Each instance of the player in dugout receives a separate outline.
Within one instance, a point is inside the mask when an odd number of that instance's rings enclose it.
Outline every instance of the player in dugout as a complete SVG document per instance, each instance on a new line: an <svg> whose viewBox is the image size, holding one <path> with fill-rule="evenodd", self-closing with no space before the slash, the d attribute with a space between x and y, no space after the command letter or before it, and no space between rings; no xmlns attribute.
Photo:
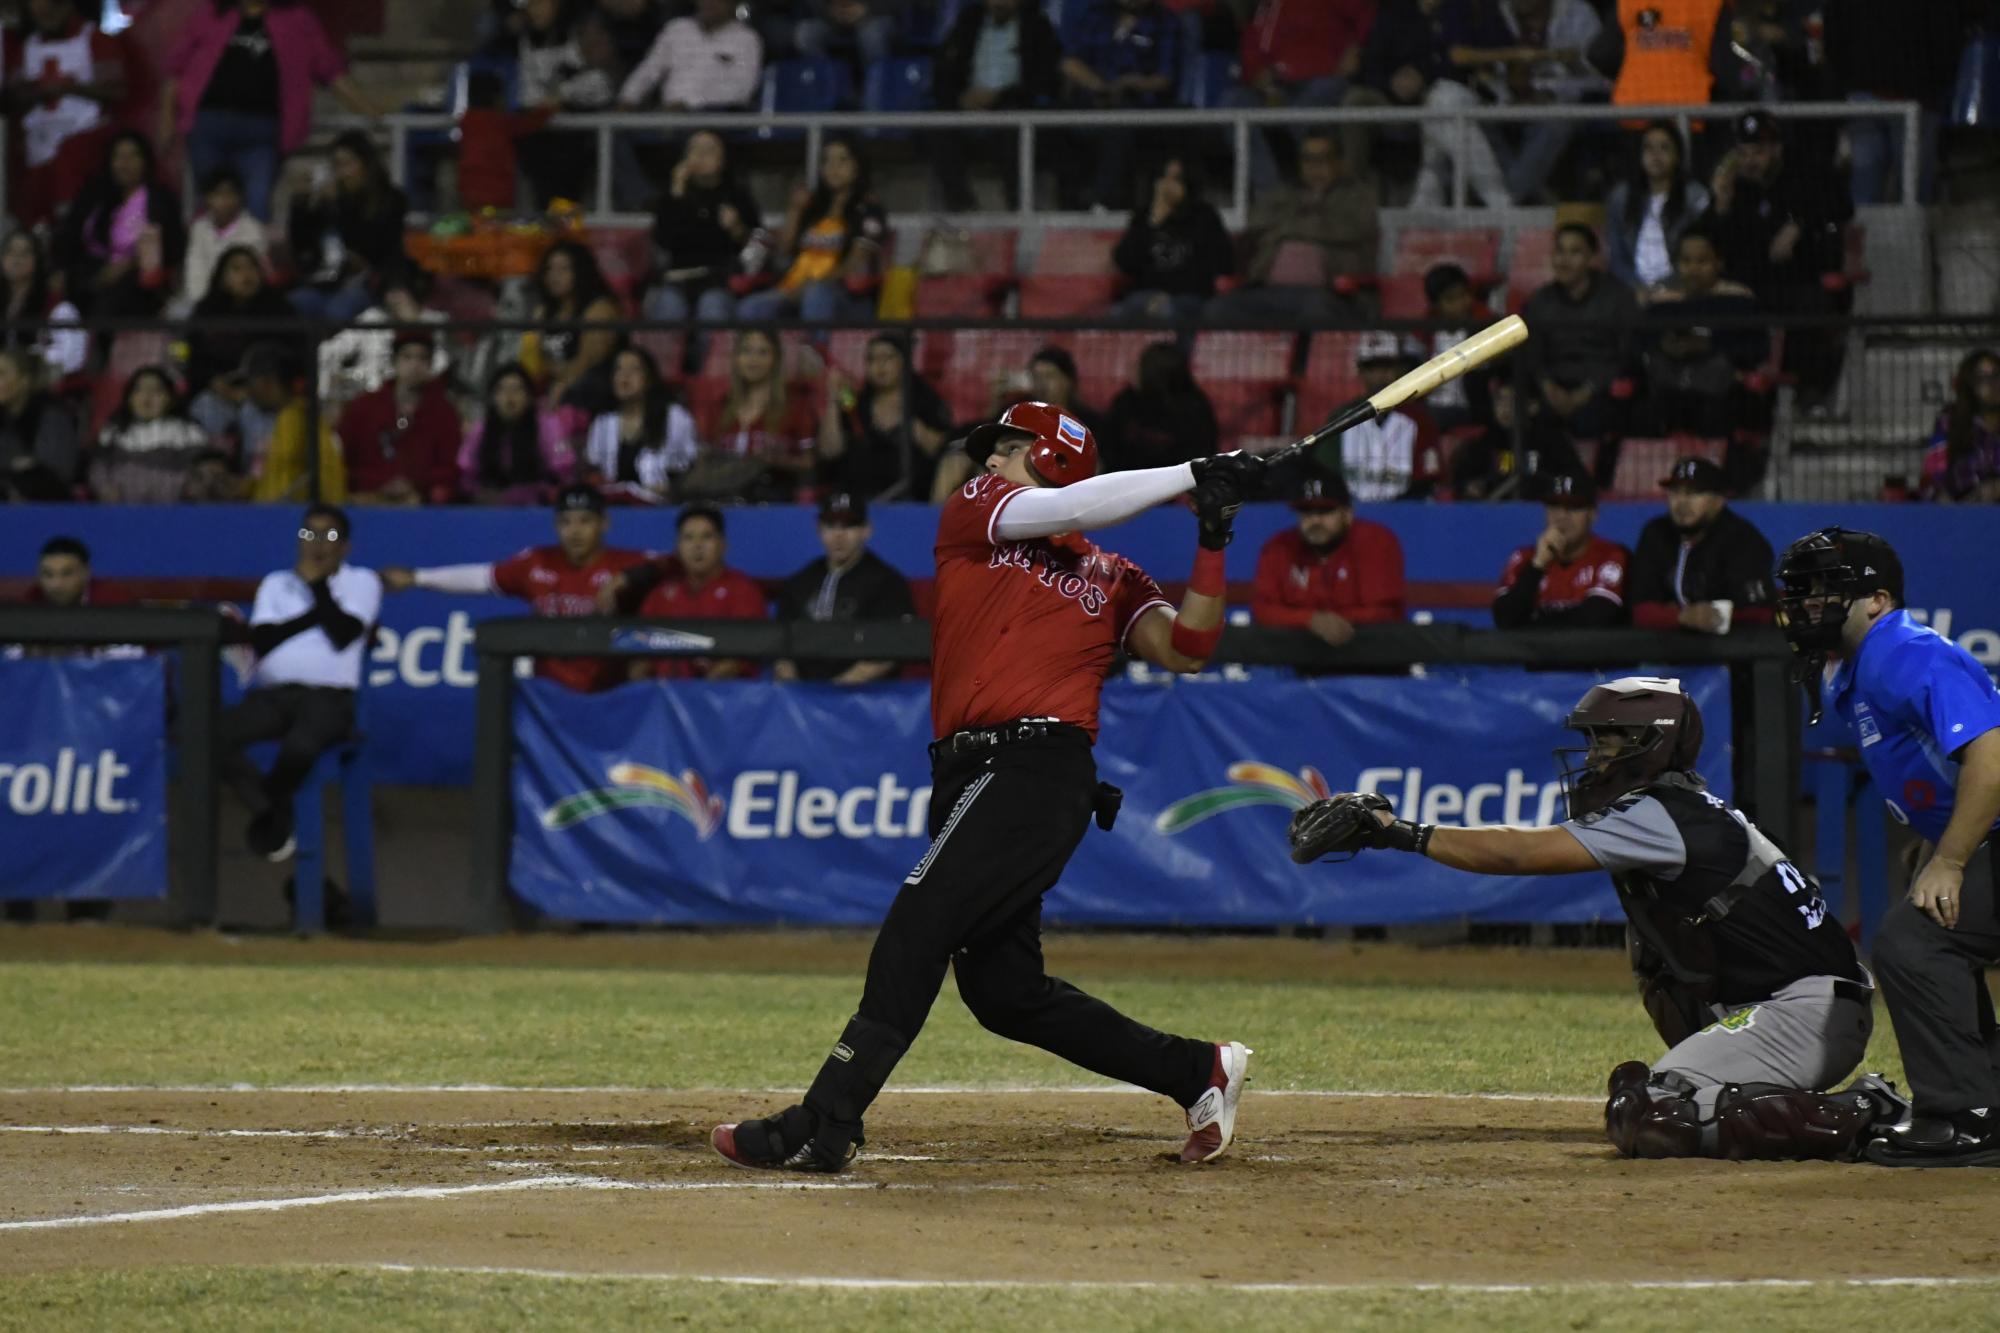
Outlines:
<svg viewBox="0 0 2000 1333"><path fill-rule="evenodd" d="M1304 628L1336 648L1352 639L1356 626L1401 621L1407 612L1403 551L1394 533L1384 525L1355 517L1349 485L1339 475L1307 477L1295 487L1291 506L1299 518L1296 527L1273 534L1260 551L1253 590L1252 617L1256 625Z"/></svg>
<svg viewBox="0 0 2000 1333"><path fill-rule="evenodd" d="M1858 1160L1871 1138L1907 1119L1910 1106L1884 1079L1866 1074L1840 1093L1824 1092L1862 1060L1871 1034L1874 983L1814 882L1742 813L1711 792L1694 768L1704 735L1699 710L1675 679L1627 677L1590 688L1565 720L1586 745L1558 751L1569 818L1549 827L1444 827L1397 818L1390 800L1373 793L1341 793L1296 812L1288 832L1294 862L1376 849L1419 855L1454 869L1499 876L1609 872L1630 927L1632 963L1644 1004L1668 1050L1651 1064L1628 1060L1611 1071L1605 1114L1607 1140L1624 1156Z"/></svg>
<svg viewBox="0 0 2000 1333"><path fill-rule="evenodd" d="M1598 492L1590 476L1574 472L1559 472L1536 479L1536 488L1544 506L1545 527L1534 543L1515 550L1504 570L1492 604L1492 618L1497 629L1609 627L1626 623L1627 613L1624 600L1625 578L1630 554L1623 546L1594 534Z"/></svg>
<svg viewBox="0 0 2000 1333"><path fill-rule="evenodd" d="M577 482L560 489L554 503L557 544L531 548L501 562L412 568L393 566L382 569L383 588L391 594L417 588L452 594L500 594L527 601L537 616L578 617L600 615L599 592L610 587L620 573L650 560L647 553L605 545L610 523L603 495L593 486ZM626 680L624 664L613 658L539 658L536 673L580 692L600 692Z"/></svg>
<svg viewBox="0 0 2000 1333"><path fill-rule="evenodd" d="M1093 753L1102 683L1122 651L1174 672L1199 671L1220 641L1225 589L1223 554L1241 498L1260 478L1263 464L1236 453L1099 477L1097 441L1083 423L1047 403L1024 403L972 431L963 444L983 470L946 500L939 523L933 648L931 845L896 893L872 950L860 1003L801 1101L767 1117L717 1125L711 1138L717 1152L734 1165L825 1173L844 1170L864 1143L863 1116L923 1027L949 968L972 1015L991 1032L1044 1049L1097 1074L1158 1092L1185 1110L1188 1130L1180 1162L1212 1161L1230 1146L1249 1053L1245 1045L1169 1034L1147 1027L1044 971L1041 905L1094 818L1107 829L1116 815L1117 790L1099 783ZM1143 569L1079 536L1193 491L1201 543L1178 615Z"/></svg>

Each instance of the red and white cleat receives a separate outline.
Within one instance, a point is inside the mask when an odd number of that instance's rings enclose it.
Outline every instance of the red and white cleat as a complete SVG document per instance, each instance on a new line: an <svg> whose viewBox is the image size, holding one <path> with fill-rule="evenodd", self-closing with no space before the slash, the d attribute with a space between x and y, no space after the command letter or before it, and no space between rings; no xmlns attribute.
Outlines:
<svg viewBox="0 0 2000 1333"><path fill-rule="evenodd" d="M1187 1109L1189 1136L1178 1158L1182 1164L1196 1164L1215 1160L1224 1154L1233 1140L1236 1117L1252 1050L1239 1042L1217 1044L1211 1082L1199 1099Z"/></svg>

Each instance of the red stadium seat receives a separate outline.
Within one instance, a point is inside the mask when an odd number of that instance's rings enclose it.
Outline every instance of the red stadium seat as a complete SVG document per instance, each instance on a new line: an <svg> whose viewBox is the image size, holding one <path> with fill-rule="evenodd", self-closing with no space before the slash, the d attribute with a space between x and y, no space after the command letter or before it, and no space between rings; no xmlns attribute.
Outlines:
<svg viewBox="0 0 2000 1333"><path fill-rule="evenodd" d="M998 315L1007 294L1015 286L1018 233L1012 230L964 232L971 249L972 268L968 271L918 277L914 308L917 317L961 317L986 318Z"/></svg>
<svg viewBox="0 0 2000 1333"><path fill-rule="evenodd" d="M1283 399L1289 388L1296 336L1281 332L1201 332L1195 338L1191 369L1196 381L1208 395L1216 411L1223 439L1228 443L1240 437L1277 434L1282 423Z"/></svg>
<svg viewBox="0 0 2000 1333"><path fill-rule="evenodd" d="M1422 274L1394 274L1380 278L1377 285L1381 317L1391 320L1422 319L1429 313Z"/></svg>
<svg viewBox="0 0 2000 1333"><path fill-rule="evenodd" d="M1031 331L1005 330L963 330L953 335L937 384L958 422L983 420L992 414L994 383L1000 375L1025 370L1028 360L1039 347L1062 339Z"/></svg>
<svg viewBox="0 0 2000 1333"><path fill-rule="evenodd" d="M1507 268L1505 301L1507 311L1518 313L1534 293L1553 279L1552 262L1554 231L1548 228L1520 229L1514 233L1512 254Z"/></svg>
<svg viewBox="0 0 2000 1333"><path fill-rule="evenodd" d="M1682 435L1663 439L1625 438L1620 445L1615 473L1605 498L1616 500L1657 499L1660 493L1659 482L1680 458L1698 456L1720 465L1726 451L1727 441Z"/></svg>
<svg viewBox="0 0 2000 1333"><path fill-rule="evenodd" d="M652 266L651 236L647 230L638 228L598 228L587 231L585 240L596 259L607 283L622 300L636 304L639 290Z"/></svg>
<svg viewBox="0 0 2000 1333"><path fill-rule="evenodd" d="M1437 263L1454 262L1464 268L1477 284L1490 283L1499 270L1501 231L1489 228L1404 228L1398 232L1390 273L1421 276Z"/></svg>
<svg viewBox="0 0 2000 1333"><path fill-rule="evenodd" d="M1108 276L1116 271L1111 256L1123 232L1115 230L1053 229L1044 231L1031 273L1036 276Z"/></svg>
<svg viewBox="0 0 2000 1333"><path fill-rule="evenodd" d="M1302 433L1316 428L1339 407L1362 394L1363 388L1355 363L1355 354L1361 334L1357 332L1332 332L1313 335L1304 369L1298 385L1296 425Z"/></svg>
<svg viewBox="0 0 2000 1333"><path fill-rule="evenodd" d="M1107 313L1119 294L1123 278L1114 274L1034 275L1020 280L1020 316L1024 319L1065 319L1101 316Z"/></svg>
<svg viewBox="0 0 2000 1333"><path fill-rule="evenodd" d="M1077 365L1082 400L1100 410L1104 409L1119 390L1135 379L1139 355L1150 343L1173 340L1173 335L1165 331L1128 330L1091 330L1052 340L1066 342Z"/></svg>
<svg viewBox="0 0 2000 1333"><path fill-rule="evenodd" d="M683 361L686 345L686 334L679 330L661 330L656 329L632 332L630 339L632 346L649 354L664 378L671 383L679 383L683 377Z"/></svg>

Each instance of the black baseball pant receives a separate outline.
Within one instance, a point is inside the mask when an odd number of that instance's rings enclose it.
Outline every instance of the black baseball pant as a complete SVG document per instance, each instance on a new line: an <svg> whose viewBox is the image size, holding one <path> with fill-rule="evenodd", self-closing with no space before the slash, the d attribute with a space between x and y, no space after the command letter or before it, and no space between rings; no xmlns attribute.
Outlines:
<svg viewBox="0 0 2000 1333"><path fill-rule="evenodd" d="M1920 1114L1940 1115L1982 1107L2000 1107L2000 1031L1984 972L2000 962L2000 862L1990 838L1968 861L1962 882L1957 927L1944 929L1904 897L1886 913L1872 957Z"/></svg>
<svg viewBox="0 0 2000 1333"><path fill-rule="evenodd" d="M238 704L224 711L219 721L222 776L257 817L290 799L322 754L351 737L355 726L355 690L301 685L282 685L250 690ZM275 740L280 745L269 774L261 772L245 751L251 744Z"/></svg>
<svg viewBox="0 0 2000 1333"><path fill-rule="evenodd" d="M1158 1032L1045 972L1040 933L1042 895L1052 888L1090 824L1098 790L1089 737L1081 729L1061 728L1052 734L946 758L934 764L930 828L934 840L893 901L872 949L860 1008L804 1099L820 1120L822 1143L859 1137L861 1117L925 1022L949 966L955 970L960 995L979 1023L999 1035L1047 1050L1087 1070L1168 1096L1184 1107L1198 1099L1213 1073L1213 1043Z"/></svg>

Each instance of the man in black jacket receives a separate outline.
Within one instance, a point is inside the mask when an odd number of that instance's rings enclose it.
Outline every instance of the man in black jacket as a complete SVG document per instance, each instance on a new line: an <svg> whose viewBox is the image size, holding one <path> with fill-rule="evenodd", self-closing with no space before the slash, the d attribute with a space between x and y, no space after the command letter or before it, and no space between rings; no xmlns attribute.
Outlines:
<svg viewBox="0 0 2000 1333"><path fill-rule="evenodd" d="M295 851L291 799L321 755L354 734L356 697L366 670L365 657L381 607L382 581L374 571L346 564L352 534L346 514L334 505L315 504L306 511L298 533L298 552L294 567L268 574L259 585L246 636L258 659L251 686L241 701L221 714L219 736L224 778L253 813L246 840L251 851L279 862ZM278 753L268 774L260 771L245 751L255 743L277 740Z"/></svg>
<svg viewBox="0 0 2000 1333"><path fill-rule="evenodd" d="M1059 36L1039 5L1023 0L982 0L964 7L936 51L933 78L934 97L940 109L979 112L1033 108L1053 103L1061 89ZM983 150L997 141L991 133L949 132L936 137L933 155L946 210L956 212L971 211L975 203L964 171L967 160L994 155ZM1012 194L1014 175L1011 170L1001 173Z"/></svg>
<svg viewBox="0 0 2000 1333"><path fill-rule="evenodd" d="M786 581L778 597L779 620L845 621L909 619L916 613L907 579L866 547L872 533L865 498L838 492L824 500L819 513L819 536L826 554L803 567ZM840 661L810 659L797 662L781 660L774 667L775 679L825 681L841 685L864 684L893 676L897 666L891 661Z"/></svg>
<svg viewBox="0 0 2000 1333"><path fill-rule="evenodd" d="M1668 513L1650 520L1642 530L1632 559L1629 592L1633 622L1639 628L1690 630L1722 635L1735 623L1769 622L1773 615L1773 549L1754 525L1728 509L1724 469L1704 457L1686 457L1678 461L1661 484L1668 494Z"/></svg>
<svg viewBox="0 0 2000 1333"><path fill-rule="evenodd" d="M1533 544L1520 548L1509 558L1491 607L1495 628L1554 627L1612 627L1626 621L1625 580L1630 554L1624 547L1594 534L1597 492L1591 478L1579 472L1559 472L1535 480L1545 511L1545 528Z"/></svg>

